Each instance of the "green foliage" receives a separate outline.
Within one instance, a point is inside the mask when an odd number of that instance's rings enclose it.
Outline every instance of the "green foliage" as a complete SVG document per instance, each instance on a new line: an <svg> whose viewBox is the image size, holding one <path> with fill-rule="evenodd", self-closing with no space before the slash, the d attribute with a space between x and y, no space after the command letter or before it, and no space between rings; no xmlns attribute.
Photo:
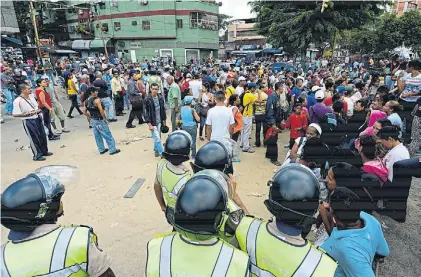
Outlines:
<svg viewBox="0 0 421 277"><path fill-rule="evenodd" d="M267 36L269 42L276 47L282 47L288 52L292 53L303 52L308 47L309 43L314 43L317 45L327 42L333 43L333 36L337 31L348 30L360 27L383 12L378 1L331 1L323 13L321 11L322 1L313 2L303 1L272 1L256 0L249 3L253 12L257 14L257 28L260 34Z"/></svg>
<svg viewBox="0 0 421 277"><path fill-rule="evenodd" d="M219 30L223 29L224 30L226 29L229 22L232 18L232 16L230 16L223 14L219 14L218 17L218 28Z"/></svg>

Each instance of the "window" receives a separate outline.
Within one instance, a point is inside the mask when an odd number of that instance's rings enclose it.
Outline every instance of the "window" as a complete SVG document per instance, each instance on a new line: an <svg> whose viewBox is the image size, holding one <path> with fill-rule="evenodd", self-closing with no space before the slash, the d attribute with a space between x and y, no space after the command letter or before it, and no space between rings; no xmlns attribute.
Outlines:
<svg viewBox="0 0 421 277"><path fill-rule="evenodd" d="M137 26L137 21L132 21L132 26Z"/></svg>
<svg viewBox="0 0 421 277"><path fill-rule="evenodd" d="M102 25L102 29L104 32L108 32L108 23L103 23Z"/></svg>
<svg viewBox="0 0 421 277"><path fill-rule="evenodd" d="M121 30L121 27L120 22L114 22L114 30L116 31Z"/></svg>
<svg viewBox="0 0 421 277"><path fill-rule="evenodd" d="M142 21L142 29L145 30L150 30L150 21Z"/></svg>
<svg viewBox="0 0 421 277"><path fill-rule="evenodd" d="M99 8L102 9L106 9L106 5L105 2L101 2L100 4L99 2Z"/></svg>
<svg viewBox="0 0 421 277"><path fill-rule="evenodd" d="M183 28L183 20L181 19L177 19L176 22L176 28Z"/></svg>

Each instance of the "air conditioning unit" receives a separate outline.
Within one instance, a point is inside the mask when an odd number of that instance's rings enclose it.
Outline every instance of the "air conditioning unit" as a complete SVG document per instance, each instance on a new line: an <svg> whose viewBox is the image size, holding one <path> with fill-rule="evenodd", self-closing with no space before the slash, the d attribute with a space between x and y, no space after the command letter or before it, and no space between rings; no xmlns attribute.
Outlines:
<svg viewBox="0 0 421 277"><path fill-rule="evenodd" d="M148 3L148 0L142 0L142 4L145 5L149 4Z"/></svg>
<svg viewBox="0 0 421 277"><path fill-rule="evenodd" d="M84 14L84 10L80 9L79 8L78 13L79 15L83 15Z"/></svg>

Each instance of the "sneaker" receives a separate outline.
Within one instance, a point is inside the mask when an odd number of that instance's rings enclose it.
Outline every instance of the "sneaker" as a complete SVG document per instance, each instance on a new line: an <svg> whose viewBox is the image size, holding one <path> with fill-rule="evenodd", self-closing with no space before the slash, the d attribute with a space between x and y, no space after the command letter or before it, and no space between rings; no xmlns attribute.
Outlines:
<svg viewBox="0 0 421 277"><path fill-rule="evenodd" d="M119 120L115 119L111 119L107 121L111 122L117 122Z"/></svg>
<svg viewBox="0 0 421 277"><path fill-rule="evenodd" d="M42 155L44 156L51 156L54 154L52 152L48 152L45 154Z"/></svg>
<svg viewBox="0 0 421 277"><path fill-rule="evenodd" d="M104 153L108 152L108 149L106 148L101 152L100 153L101 155L106 154Z"/></svg>
<svg viewBox="0 0 421 277"><path fill-rule="evenodd" d="M46 159L46 158L42 156L36 159L33 160L35 161L45 161Z"/></svg>
<svg viewBox="0 0 421 277"><path fill-rule="evenodd" d="M160 154L157 152L155 152L155 157L160 157Z"/></svg>
<svg viewBox="0 0 421 277"><path fill-rule="evenodd" d="M272 160L270 161L273 165L277 166L281 166L282 164L278 161L277 160L273 161Z"/></svg>
<svg viewBox="0 0 421 277"><path fill-rule="evenodd" d="M115 152L111 153L110 154L110 155L114 155L119 153L122 151L119 149L118 148Z"/></svg>
<svg viewBox="0 0 421 277"><path fill-rule="evenodd" d="M290 148L290 144L286 144L285 143L284 148L288 149L286 148Z"/></svg>
<svg viewBox="0 0 421 277"><path fill-rule="evenodd" d="M54 136L50 138L49 137L49 141L60 140L60 136Z"/></svg>
<svg viewBox="0 0 421 277"><path fill-rule="evenodd" d="M131 128L136 128L136 126L134 125L129 125L131 126L127 126L125 127L130 129Z"/></svg>
<svg viewBox="0 0 421 277"><path fill-rule="evenodd" d="M53 132L54 134L58 134L58 135L62 134L62 130L54 130Z"/></svg>
<svg viewBox="0 0 421 277"><path fill-rule="evenodd" d="M70 115L66 116L71 119L74 118L74 117Z"/></svg>
<svg viewBox="0 0 421 277"><path fill-rule="evenodd" d="M68 133L71 131L65 128L63 128L62 131L64 133Z"/></svg>
<svg viewBox="0 0 421 277"><path fill-rule="evenodd" d="M249 150L243 150L243 152L250 153L255 153L255 150L250 148Z"/></svg>

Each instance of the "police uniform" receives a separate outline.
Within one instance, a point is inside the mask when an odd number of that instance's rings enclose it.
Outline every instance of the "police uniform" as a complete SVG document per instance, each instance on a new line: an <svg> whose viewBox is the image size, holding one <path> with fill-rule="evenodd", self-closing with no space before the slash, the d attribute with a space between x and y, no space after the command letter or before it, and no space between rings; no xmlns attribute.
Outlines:
<svg viewBox="0 0 421 277"><path fill-rule="evenodd" d="M251 261L251 271L254 276L272 277L277 276L290 277L333 277L336 271L337 263L331 258L321 249L313 245L308 240L302 245L294 245L287 241L282 237L272 233L268 229L268 223L251 217L245 216L241 221L236 230L235 236L239 244L240 249L248 253Z"/></svg>
<svg viewBox="0 0 421 277"><path fill-rule="evenodd" d="M50 276L99 276L105 272L111 265L111 260L107 254L98 247L96 235L92 231L92 229L86 226L72 226L64 227L54 224L44 224L36 228L30 235L23 239L9 241L1 247L1 277L9 277Z"/></svg>
<svg viewBox="0 0 421 277"><path fill-rule="evenodd" d="M227 277L248 276L249 258L245 253L235 248L231 245L221 240L216 240L210 244L199 244L196 242L192 242L178 234L171 234L164 237L154 239L149 242L147 247L148 255L146 270L146 276L151 277L158 276L162 277L179 276L212 276L216 277L227 276Z"/></svg>

